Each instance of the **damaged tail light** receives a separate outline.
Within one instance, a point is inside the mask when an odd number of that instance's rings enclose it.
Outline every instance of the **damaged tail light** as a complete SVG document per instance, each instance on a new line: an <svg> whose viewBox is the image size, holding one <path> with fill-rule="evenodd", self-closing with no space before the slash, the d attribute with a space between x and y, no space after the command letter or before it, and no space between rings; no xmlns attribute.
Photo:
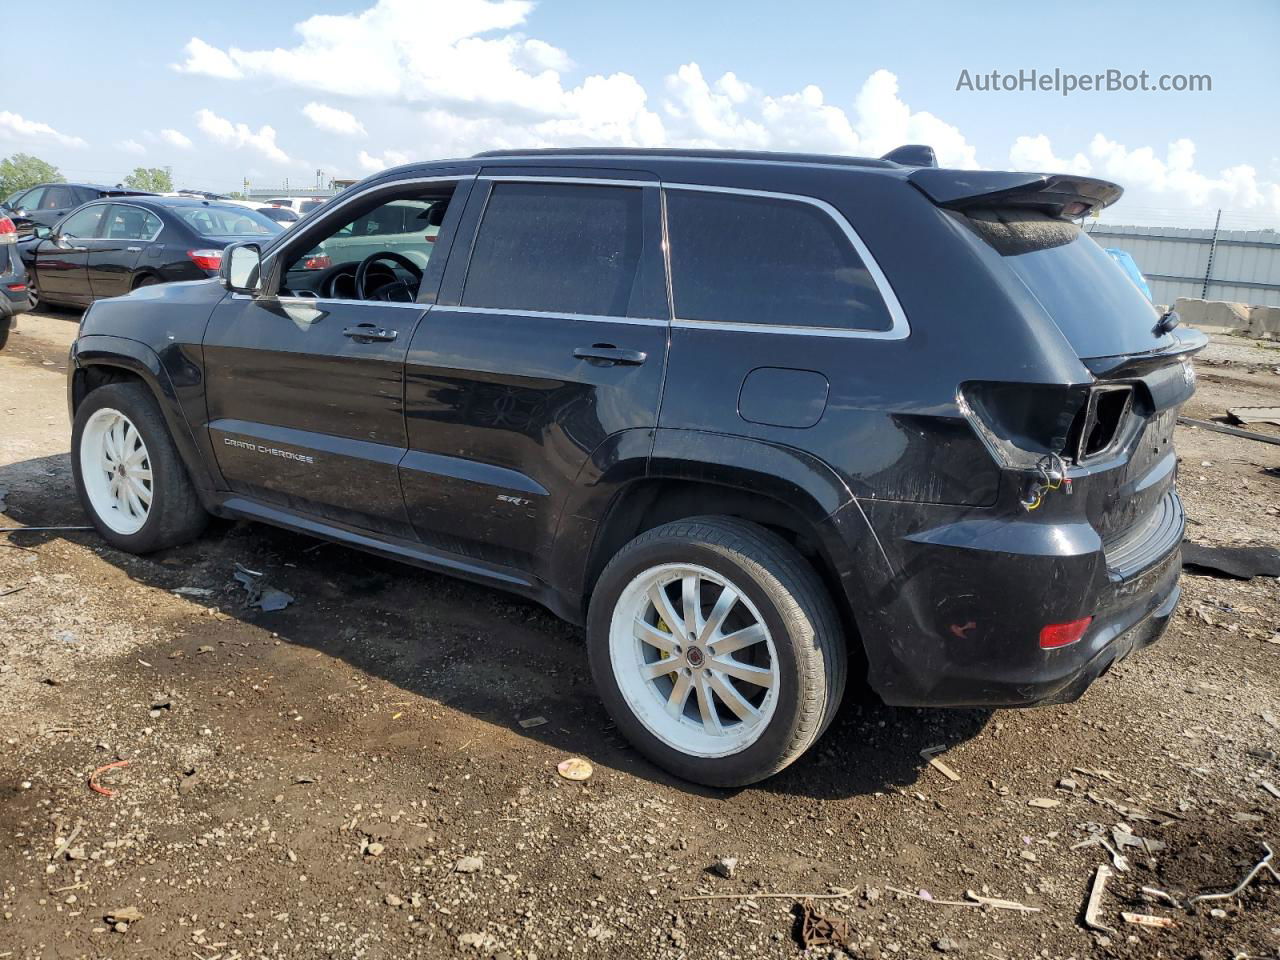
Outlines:
<svg viewBox="0 0 1280 960"><path fill-rule="evenodd" d="M959 399L961 408L993 456L1007 469L1032 470L1046 456L1080 464L1110 451L1124 435L1134 403L1134 388L1126 384L1068 385L973 382L963 385Z"/></svg>

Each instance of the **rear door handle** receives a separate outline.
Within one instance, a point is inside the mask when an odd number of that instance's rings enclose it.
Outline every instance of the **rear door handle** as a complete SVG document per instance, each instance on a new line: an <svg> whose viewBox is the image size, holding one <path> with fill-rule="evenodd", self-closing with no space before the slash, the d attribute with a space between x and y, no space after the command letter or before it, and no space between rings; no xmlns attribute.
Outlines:
<svg viewBox="0 0 1280 960"><path fill-rule="evenodd" d="M125 248L127 252L141 252L142 248L139 246L129 246Z"/></svg>
<svg viewBox="0 0 1280 960"><path fill-rule="evenodd" d="M598 365L639 365L644 363L647 358L647 353L643 351L619 348L611 344L595 344L590 347L578 347L572 352L575 358L588 361Z"/></svg>
<svg viewBox="0 0 1280 960"><path fill-rule="evenodd" d="M343 335L359 342L383 342L394 341L398 335L398 331L378 327L371 323L363 323L352 327L348 327L343 330Z"/></svg>

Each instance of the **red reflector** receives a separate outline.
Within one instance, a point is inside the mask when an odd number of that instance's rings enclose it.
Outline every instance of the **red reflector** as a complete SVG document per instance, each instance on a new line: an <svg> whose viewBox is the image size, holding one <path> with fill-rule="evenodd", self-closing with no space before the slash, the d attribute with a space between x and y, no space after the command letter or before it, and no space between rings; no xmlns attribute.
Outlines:
<svg viewBox="0 0 1280 960"><path fill-rule="evenodd" d="M319 255L305 258L303 268L307 270L321 270L328 269L332 264L332 258L328 255Z"/></svg>
<svg viewBox="0 0 1280 960"><path fill-rule="evenodd" d="M7 284L8 289L15 292L25 291L28 286L24 283Z"/></svg>
<svg viewBox="0 0 1280 960"><path fill-rule="evenodd" d="M1092 615L1074 621L1058 624L1047 625L1040 631L1039 644L1042 649L1051 649L1070 645L1080 640L1092 621Z"/></svg>
<svg viewBox="0 0 1280 960"><path fill-rule="evenodd" d="M205 270L216 271L220 269L222 258L222 249L201 249L188 251L188 256L196 265Z"/></svg>

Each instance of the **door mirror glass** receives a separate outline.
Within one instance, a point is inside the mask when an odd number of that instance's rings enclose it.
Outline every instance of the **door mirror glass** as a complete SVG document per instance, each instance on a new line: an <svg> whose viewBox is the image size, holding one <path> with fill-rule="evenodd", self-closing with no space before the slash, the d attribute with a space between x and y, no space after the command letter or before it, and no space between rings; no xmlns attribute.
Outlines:
<svg viewBox="0 0 1280 960"><path fill-rule="evenodd" d="M54 235L51 227L41 224L31 224L31 234L35 237L41 239L49 239Z"/></svg>
<svg viewBox="0 0 1280 960"><path fill-rule="evenodd" d="M222 280L227 289L233 292L256 294L260 290L261 272L261 253L258 244L246 242L232 245L224 254L222 262Z"/></svg>

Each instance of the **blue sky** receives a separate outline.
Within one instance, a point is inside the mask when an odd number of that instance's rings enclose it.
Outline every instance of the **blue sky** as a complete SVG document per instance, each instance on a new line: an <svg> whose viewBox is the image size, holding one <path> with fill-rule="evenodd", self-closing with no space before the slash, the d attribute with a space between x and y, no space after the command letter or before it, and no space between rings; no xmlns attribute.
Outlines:
<svg viewBox="0 0 1280 960"><path fill-rule="evenodd" d="M172 166L179 184L213 189L312 182L316 167L337 176L362 176L386 164L512 145L568 144L707 145L876 154L903 138L931 142L950 165L1070 170L1118 180L1129 189L1115 219L1194 221L1223 205L1245 226L1280 226L1280 56L1280 3L998 3L706 2L654 0L641 4L503 0L321 0L311 3L228 0L210 5L118 2L108 14L100 3L64 0L56 5L29 5L19 32L30 38L55 32L48 66L11 71L0 106L0 154L26 150L55 162L71 177L116 182L136 165ZM959 74L1034 69L1089 74L1106 71L1212 75L1212 92L957 92Z"/></svg>

